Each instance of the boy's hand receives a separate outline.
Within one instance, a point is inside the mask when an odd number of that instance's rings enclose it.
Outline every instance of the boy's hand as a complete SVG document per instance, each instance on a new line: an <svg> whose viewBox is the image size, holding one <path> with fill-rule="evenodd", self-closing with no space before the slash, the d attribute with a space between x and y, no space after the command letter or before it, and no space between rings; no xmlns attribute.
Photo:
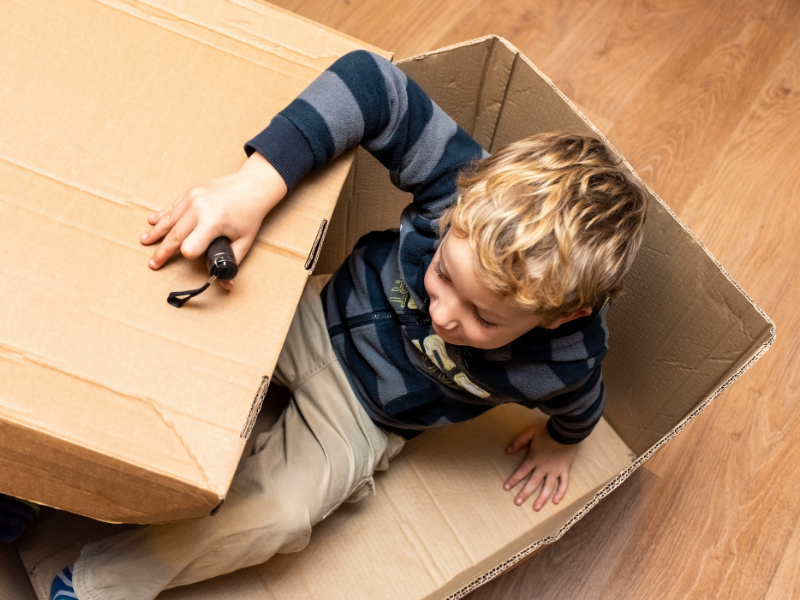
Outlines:
<svg viewBox="0 0 800 600"><path fill-rule="evenodd" d="M202 255L213 240L223 235L229 238L238 264L242 261L252 244L265 216L287 193L286 184L271 164L258 153L253 153L236 173L215 179L207 183L184 192L169 208L151 215L148 220L152 228L141 236L141 243L148 245L163 240L148 263L152 269L158 269L172 256L179 251L187 258L194 259ZM230 289L230 282L220 282L225 287Z"/></svg>
<svg viewBox="0 0 800 600"><path fill-rule="evenodd" d="M541 491L532 506L535 511L540 511L552 494L554 504L558 504L566 493L569 483L569 473L578 449L578 444L564 445L553 440L544 425L535 425L525 430L514 439L506 449L507 454L514 454L524 447L528 449L527 456L516 470L504 483L504 490L510 490L530 474L530 478L515 498L515 503L521 506L536 489L544 481Z"/></svg>

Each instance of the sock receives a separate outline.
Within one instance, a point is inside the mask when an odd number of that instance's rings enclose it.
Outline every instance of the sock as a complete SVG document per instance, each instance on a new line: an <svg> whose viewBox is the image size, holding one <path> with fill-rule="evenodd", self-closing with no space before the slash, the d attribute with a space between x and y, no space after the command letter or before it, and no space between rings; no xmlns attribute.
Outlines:
<svg viewBox="0 0 800 600"><path fill-rule="evenodd" d="M72 571L71 567L66 567L53 580L50 591L50 600L76 600L77 596L75 594L72 579Z"/></svg>
<svg viewBox="0 0 800 600"><path fill-rule="evenodd" d="M0 494L0 543L10 543L17 539L23 532L25 528L36 516L40 512L40 507L33 503Z"/></svg>

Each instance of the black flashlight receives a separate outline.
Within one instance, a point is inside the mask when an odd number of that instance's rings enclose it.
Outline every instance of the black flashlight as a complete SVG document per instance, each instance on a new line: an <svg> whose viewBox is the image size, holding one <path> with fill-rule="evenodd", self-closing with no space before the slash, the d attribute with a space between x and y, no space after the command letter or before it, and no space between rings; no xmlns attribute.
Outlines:
<svg viewBox="0 0 800 600"><path fill-rule="evenodd" d="M221 236L211 242L205 253L207 266L210 276L208 282L202 287L192 290L170 293L168 297L168 303L179 308L189 300L206 290L215 280L228 281L232 280L238 274L238 268L229 238Z"/></svg>

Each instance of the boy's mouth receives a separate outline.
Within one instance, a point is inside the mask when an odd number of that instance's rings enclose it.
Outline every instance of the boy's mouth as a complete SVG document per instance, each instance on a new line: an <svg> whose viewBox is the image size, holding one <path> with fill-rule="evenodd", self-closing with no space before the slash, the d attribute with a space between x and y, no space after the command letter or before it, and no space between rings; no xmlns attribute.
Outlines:
<svg viewBox="0 0 800 600"><path fill-rule="evenodd" d="M431 325L435 333L444 341L451 344L456 345L464 345L464 343L454 338L448 333L443 330L437 326L435 322L431 321Z"/></svg>

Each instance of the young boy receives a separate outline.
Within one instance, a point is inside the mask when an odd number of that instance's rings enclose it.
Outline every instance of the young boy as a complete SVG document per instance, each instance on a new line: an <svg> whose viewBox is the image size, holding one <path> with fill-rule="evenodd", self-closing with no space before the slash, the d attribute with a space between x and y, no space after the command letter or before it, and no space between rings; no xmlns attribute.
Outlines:
<svg viewBox="0 0 800 600"><path fill-rule="evenodd" d="M156 270L177 252L194 259L220 234L229 237L239 263L245 256L265 215L309 170L322 168L348 147L361 144L389 169L393 183L415 197L402 214L399 231L374 232L364 237L323 290L314 277L305 290L273 376L294 393L292 401L273 429L257 438L252 456L243 460L218 514L192 522L140 527L85 547L73 571L66 569L54 580L50 598L121 600L152 599L165 588L183 585L266 561L271 555L300 550L308 543L312 526L344 502L358 500L371 488L373 471L385 469L406 440L427 429L473 418L502 402L516 402L551 415L546 428L525 430L506 448L511 454L527 446L527 457L505 483L507 491L531 475L514 500L520 505L542 484L533 508L539 511L550 497L558 504L566 492L577 445L598 422L605 404L600 363L606 352L608 299L619 290L641 241L646 207L645 196L601 142L581 135L547 134L514 143L491 158L394 65L363 50L340 58L245 147L249 157L240 171L184 193L169 209L150 216L151 229L141 237L145 245L161 241L149 264Z"/></svg>

